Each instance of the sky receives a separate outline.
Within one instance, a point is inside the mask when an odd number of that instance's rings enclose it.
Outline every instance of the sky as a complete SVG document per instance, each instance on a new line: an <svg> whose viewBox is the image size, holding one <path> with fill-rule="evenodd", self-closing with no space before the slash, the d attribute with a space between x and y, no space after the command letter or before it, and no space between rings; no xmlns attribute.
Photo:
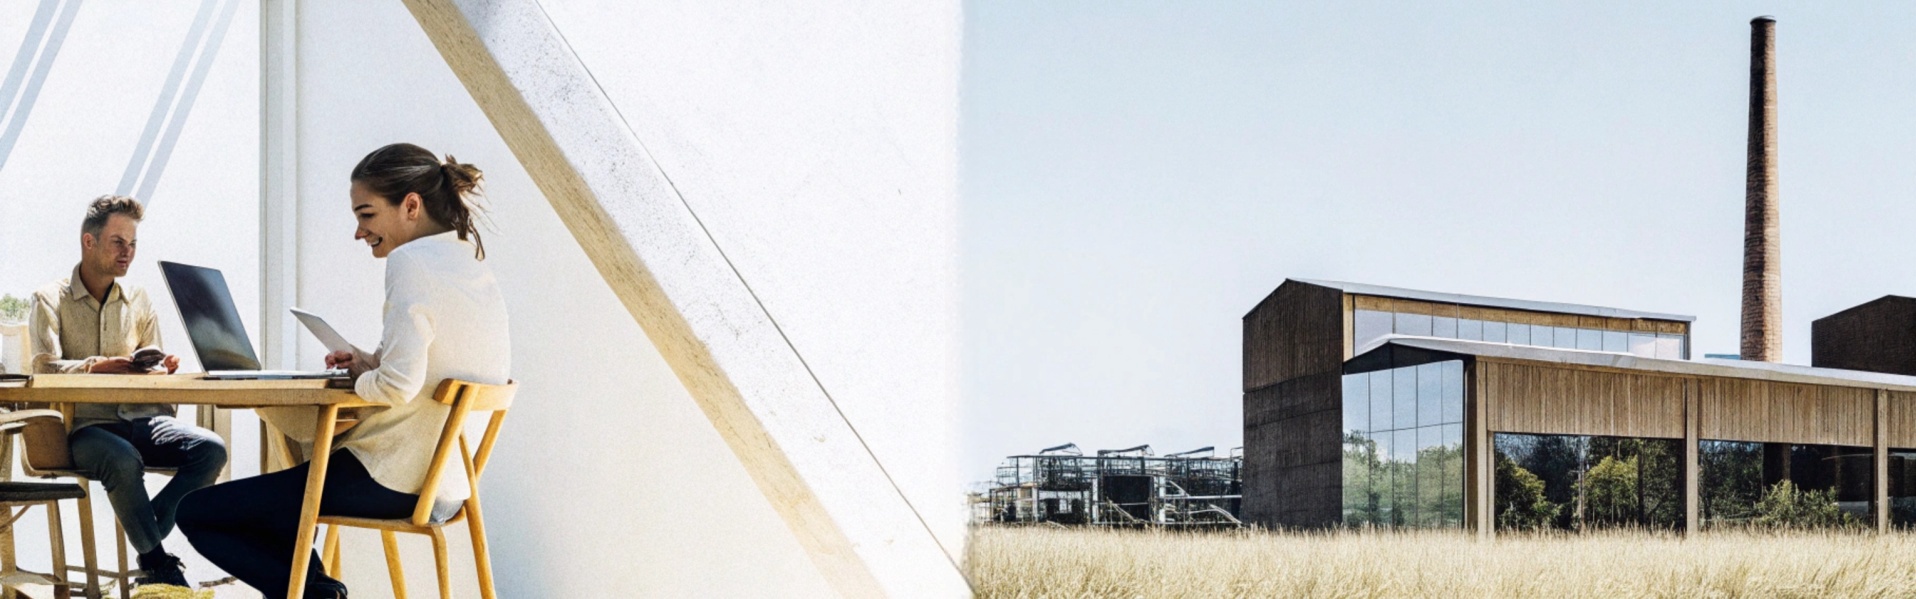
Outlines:
<svg viewBox="0 0 1916 599"><path fill-rule="evenodd" d="M1242 444L1241 316L1288 277L1342 280L1467 294L1579 303L1697 316L1694 355L1737 352L1751 17L1777 17L1784 362L1808 364L1810 321L1887 294L1916 295L1916 115L1907 104L1916 94L1916 5L1777 3L1312 3L966 2L960 107L964 464L971 479L986 480L1000 458L1072 441L1088 450L1150 444L1161 454L1214 445L1221 453Z"/></svg>

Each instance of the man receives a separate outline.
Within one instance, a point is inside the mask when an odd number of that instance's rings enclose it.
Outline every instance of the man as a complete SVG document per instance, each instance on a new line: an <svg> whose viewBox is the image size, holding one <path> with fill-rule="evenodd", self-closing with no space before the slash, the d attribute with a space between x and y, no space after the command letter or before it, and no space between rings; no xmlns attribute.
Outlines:
<svg viewBox="0 0 1916 599"><path fill-rule="evenodd" d="M75 466L87 477L102 483L114 511L139 555L140 583L188 586L180 559L163 551L162 541L173 529L177 505L186 494L213 484L227 461L227 449L217 434L175 419L175 406L150 404L76 404L68 441ZM29 320L33 373L147 374L129 357L145 349L158 350L160 343L157 317L143 289L120 284L137 250L137 227L144 213L140 203L124 196L103 196L93 201L82 224L81 260L69 278L53 282L35 293ZM177 473L158 495L148 497L143 477L147 466L178 468ZM178 367L178 357L165 354L155 368L172 374Z"/></svg>

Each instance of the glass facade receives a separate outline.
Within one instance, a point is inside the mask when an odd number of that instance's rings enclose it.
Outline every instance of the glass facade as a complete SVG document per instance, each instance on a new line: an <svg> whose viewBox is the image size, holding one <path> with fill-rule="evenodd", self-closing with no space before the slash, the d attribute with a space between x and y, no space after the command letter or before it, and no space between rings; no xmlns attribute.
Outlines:
<svg viewBox="0 0 1916 599"><path fill-rule="evenodd" d="M1343 376L1344 441L1343 454L1343 514L1345 524L1404 527L1461 527L1463 519L1463 361L1452 360Z"/></svg>
<svg viewBox="0 0 1916 599"><path fill-rule="evenodd" d="M1889 457L1888 481L1889 511L1892 525L1899 528L1907 528L1916 527L1916 450L1904 449L1891 449Z"/></svg>
<svg viewBox="0 0 1916 599"><path fill-rule="evenodd" d="M1872 449L1867 447L1704 440L1699 442L1699 502L1704 524L1711 527L1744 525L1806 527L1856 527L1870 521L1875 475ZM1891 450L1889 479L1892 521L1897 519L1899 473L1899 450Z"/></svg>
<svg viewBox="0 0 1916 599"><path fill-rule="evenodd" d="M1585 531L1606 528L1676 529L1684 523L1680 440L1568 435L1544 435L1500 433L1494 435L1495 466L1495 515L1498 529L1534 530L1551 529Z"/></svg>
<svg viewBox="0 0 1916 599"><path fill-rule="evenodd" d="M1369 310L1359 310L1353 316L1354 348L1361 350L1366 344L1391 334L1475 340L1531 346L1634 354L1641 357L1664 359L1686 359L1686 340L1684 335L1677 334L1546 326Z"/></svg>

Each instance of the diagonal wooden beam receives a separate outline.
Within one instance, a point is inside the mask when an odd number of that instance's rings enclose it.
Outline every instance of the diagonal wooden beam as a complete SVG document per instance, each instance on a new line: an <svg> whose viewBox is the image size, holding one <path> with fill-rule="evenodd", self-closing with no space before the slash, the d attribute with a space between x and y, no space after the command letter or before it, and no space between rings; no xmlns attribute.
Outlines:
<svg viewBox="0 0 1916 599"><path fill-rule="evenodd" d="M485 0L405 0L413 15L589 256L605 280L640 325L834 589L844 596L962 596L969 591L952 555L935 538L761 304L618 111L536 2Z"/></svg>

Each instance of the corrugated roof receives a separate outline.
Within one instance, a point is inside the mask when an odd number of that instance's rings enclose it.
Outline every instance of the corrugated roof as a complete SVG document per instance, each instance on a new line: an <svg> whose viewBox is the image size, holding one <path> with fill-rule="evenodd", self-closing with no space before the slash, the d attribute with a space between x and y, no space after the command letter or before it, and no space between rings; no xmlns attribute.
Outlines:
<svg viewBox="0 0 1916 599"><path fill-rule="evenodd" d="M1345 293L1500 308L1618 318L1634 318L1689 322L1695 322L1695 316L1647 312L1587 305L1523 300L1426 291L1357 283L1306 279L1288 279L1298 282L1341 290Z"/></svg>
<svg viewBox="0 0 1916 599"><path fill-rule="evenodd" d="M1910 376L1764 362L1714 359L1682 360L1647 358L1626 353L1551 348L1443 338L1389 335L1368 344L1357 353L1362 356L1390 345L1455 354L1554 363L1578 366L1602 367L1674 374L1762 380L1782 382L1909 391L1916 391L1916 377Z"/></svg>

